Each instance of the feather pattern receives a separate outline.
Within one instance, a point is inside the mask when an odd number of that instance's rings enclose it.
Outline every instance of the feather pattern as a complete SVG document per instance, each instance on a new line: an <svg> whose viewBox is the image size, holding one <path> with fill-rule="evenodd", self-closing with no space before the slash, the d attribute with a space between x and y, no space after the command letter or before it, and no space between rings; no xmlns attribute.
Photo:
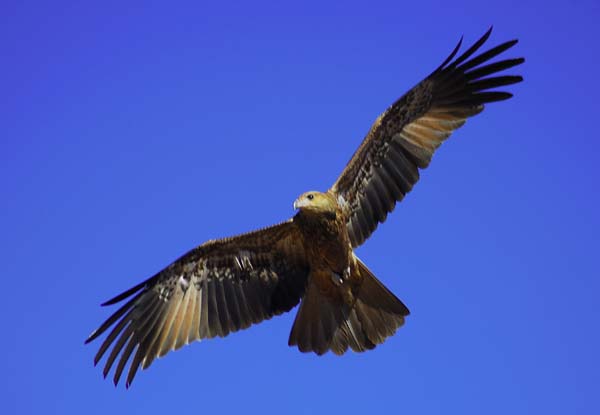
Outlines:
<svg viewBox="0 0 600 415"><path fill-rule="evenodd" d="M206 243L189 252L150 279L104 303L113 304L133 296L125 305L120 308L89 336L85 343L90 342L115 325L102 344L95 358L96 365L112 346L103 371L105 377L116 361L117 365L114 375L114 384L118 383L129 359L133 355L127 375L126 385L130 386L139 367L147 368L156 357L160 357L192 341L218 336L222 337L291 309L298 303L303 294L308 274L308 267L296 224L291 220L275 226L236 237Z"/></svg>
<svg viewBox="0 0 600 415"><path fill-rule="evenodd" d="M428 166L436 149L470 117L482 112L484 104L510 98L510 93L494 89L521 82L521 76L497 74L524 62L523 58L489 61L516 44L516 40L503 43L477 55L490 36L491 29L457 58L463 39L438 68L380 115L334 185L325 193L313 191L301 195L293 205L300 211L291 219L278 225L230 238L207 242L190 251L154 276L107 301L102 306L124 303L89 336L86 343L106 334L94 359L96 365L107 354L103 370L105 378L114 367L113 381L116 385L124 375L127 388L132 382L139 368L147 369L154 360L195 340L224 336L290 310L302 300L287 343L304 352L344 354L349 349L358 352L373 349L403 325L409 310L394 294L390 292L354 254L353 248L363 243L419 180L420 170Z"/></svg>
<svg viewBox="0 0 600 415"><path fill-rule="evenodd" d="M491 29L461 55L454 59L460 48L462 39L447 59L432 73L403 96L379 116L346 167L330 190L345 201L348 231L353 248L361 245L394 208L397 201L401 201L419 179L419 170L428 166L435 151L455 130L463 125L468 117L474 116L483 110L484 104L510 98L512 94L502 91L489 91L489 89L511 85L522 81L522 76L495 75L500 72L525 62L523 58L501 60L493 63L488 62L516 44L516 40L505 42L477 56L473 56L489 38Z"/></svg>

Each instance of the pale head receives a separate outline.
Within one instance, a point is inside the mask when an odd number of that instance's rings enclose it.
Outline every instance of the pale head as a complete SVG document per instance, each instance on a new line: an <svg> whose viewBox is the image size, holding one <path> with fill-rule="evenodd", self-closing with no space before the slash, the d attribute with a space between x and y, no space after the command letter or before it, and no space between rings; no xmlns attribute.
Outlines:
<svg viewBox="0 0 600 415"><path fill-rule="evenodd" d="M298 209L303 212L320 213L335 213L337 209L337 203L334 197L328 193L326 193L315 191L309 191L298 197L294 203L294 209Z"/></svg>

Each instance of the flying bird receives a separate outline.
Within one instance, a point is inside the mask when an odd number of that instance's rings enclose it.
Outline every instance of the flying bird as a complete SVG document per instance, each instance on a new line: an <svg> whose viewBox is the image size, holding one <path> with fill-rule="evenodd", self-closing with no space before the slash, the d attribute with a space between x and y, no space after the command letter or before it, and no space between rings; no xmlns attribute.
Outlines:
<svg viewBox="0 0 600 415"><path fill-rule="evenodd" d="M491 34L491 27L479 40L457 57L463 38L449 56L439 67L394 103L377 118L358 149L331 188L325 192L309 191L299 196L293 205L297 212L291 219L279 224L237 236L207 242L189 251L157 274L102 304L106 306L125 303L85 340L91 342L111 328L95 356L95 365L109 351L103 372L105 378L115 363L114 382L116 386L129 360L126 387L130 386L139 368L147 369L154 360L195 340L224 336L290 310L300 303L287 343L303 352L344 354L348 349L361 352L375 348L404 324L409 309L380 282L354 252L376 229L419 179L419 170L428 166L436 149L470 117L482 112L485 104L510 98L513 94L494 89L521 82L523 77L497 74L524 62L523 58L490 61L516 44L517 40L508 41L476 55Z"/></svg>

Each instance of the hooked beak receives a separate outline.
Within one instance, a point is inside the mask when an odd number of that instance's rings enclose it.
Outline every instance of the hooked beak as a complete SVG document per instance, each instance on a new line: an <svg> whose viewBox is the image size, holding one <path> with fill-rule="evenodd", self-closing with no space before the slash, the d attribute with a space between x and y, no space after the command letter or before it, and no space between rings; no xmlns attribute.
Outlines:
<svg viewBox="0 0 600 415"><path fill-rule="evenodd" d="M301 208L307 205L306 201L304 199L300 198L299 198L294 201L293 206L294 210L300 209Z"/></svg>

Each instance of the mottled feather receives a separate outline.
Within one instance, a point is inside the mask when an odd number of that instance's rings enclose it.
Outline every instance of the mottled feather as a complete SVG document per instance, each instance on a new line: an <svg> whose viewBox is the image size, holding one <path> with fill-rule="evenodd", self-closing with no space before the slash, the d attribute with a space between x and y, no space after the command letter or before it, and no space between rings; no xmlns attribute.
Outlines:
<svg viewBox="0 0 600 415"><path fill-rule="evenodd" d="M419 170L428 166L435 151L452 132L463 125L468 117L474 116L483 110L484 104L509 98L513 95L502 91L487 91L491 89L521 82L522 76L496 75L496 73L523 63L524 58L507 59L492 63L487 62L516 44L516 40L503 43L475 57L471 58L488 39L492 29L460 56L453 60L461 45L462 39L447 59L437 69L398 100L377 118L364 140L330 190L344 201L348 230L353 247L361 245L394 208L397 201L401 201L419 179Z"/></svg>
<svg viewBox="0 0 600 415"><path fill-rule="evenodd" d="M85 342L90 342L116 323L113 329L100 347L94 362L99 362L108 349L112 349L105 364L104 375L108 374L115 361L118 362L114 376L114 383L118 382L129 358L134 355L129 368L126 384L130 385L140 365L145 369L150 366L153 360L192 341L218 336L222 337L291 309L299 302L303 294L308 274L308 267L296 224L291 220L275 226L236 237L208 242L190 251L153 277L104 304L113 304L134 296L105 321Z"/></svg>
<svg viewBox="0 0 600 415"><path fill-rule="evenodd" d="M358 352L373 349L402 326L409 312L406 306L374 276L353 252L353 248L363 243L419 180L419 170L428 166L435 151L452 132L462 126L467 118L482 112L484 104L509 98L510 93L493 89L521 82L521 76L497 74L524 62L523 58L489 61L515 45L516 41L506 42L474 57L489 37L491 30L456 58L463 39L440 66L379 116L335 184L325 193L313 191L301 195L293 205L300 211L291 219L278 225L238 236L205 243L187 253L154 276L107 301L103 306L126 302L88 337L87 343L108 332L94 359L95 365L108 353L103 370L104 377L113 369L115 385L126 371L126 386L131 384L139 368L147 369L154 360L195 340L224 336L290 310L301 301L288 342L304 352L344 354L349 349Z"/></svg>

